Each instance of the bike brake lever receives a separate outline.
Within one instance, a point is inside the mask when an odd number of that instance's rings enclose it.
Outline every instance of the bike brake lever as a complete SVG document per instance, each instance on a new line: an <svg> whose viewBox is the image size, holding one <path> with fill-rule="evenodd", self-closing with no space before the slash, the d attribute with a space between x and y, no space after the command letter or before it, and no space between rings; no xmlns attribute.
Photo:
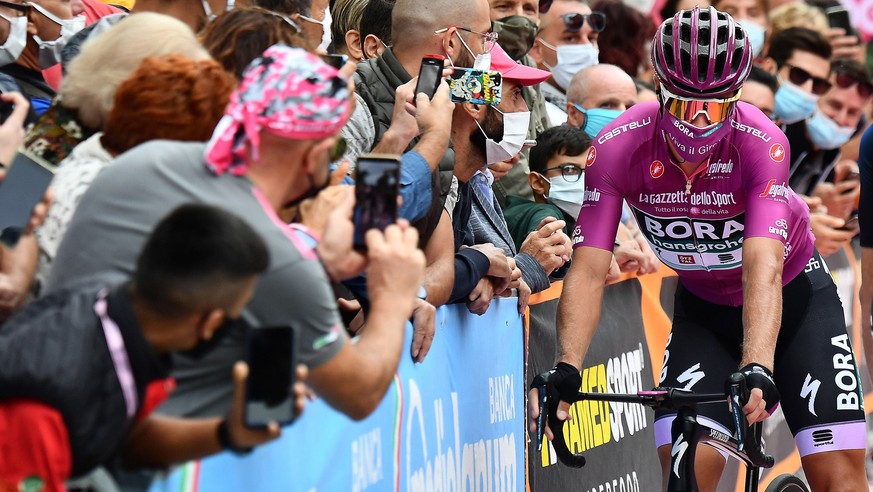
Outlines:
<svg viewBox="0 0 873 492"><path fill-rule="evenodd" d="M740 373L735 373L731 375L729 385L729 398L735 427L737 436L737 448L739 452L744 452L746 445L746 439L748 428L748 424L742 410L741 399L748 399L746 386L744 376Z"/></svg>
<svg viewBox="0 0 873 492"><path fill-rule="evenodd" d="M537 451L542 452L542 447L544 432L545 419L547 410L546 411L548 400L548 394L545 381L543 383L536 386L538 390L539 400L538 404L539 406L539 413L537 417L537 428L536 432L537 444Z"/></svg>

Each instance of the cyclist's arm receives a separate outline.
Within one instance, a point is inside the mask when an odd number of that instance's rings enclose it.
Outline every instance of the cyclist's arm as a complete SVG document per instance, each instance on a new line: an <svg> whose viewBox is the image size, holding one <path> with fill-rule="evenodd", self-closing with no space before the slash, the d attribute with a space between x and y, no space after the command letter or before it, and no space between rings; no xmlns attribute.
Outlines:
<svg viewBox="0 0 873 492"><path fill-rule="evenodd" d="M776 286L782 286L782 274L784 245L781 241L764 237L750 237L743 242L743 316L744 336L741 368L753 362L762 365L773 371L774 351L781 321L782 305L782 289Z"/></svg>
<svg viewBox="0 0 873 492"><path fill-rule="evenodd" d="M605 279L612 259L612 251L591 247L580 247L574 251L571 266L565 278L557 315L557 332L559 347L559 360L580 368L599 319Z"/></svg>

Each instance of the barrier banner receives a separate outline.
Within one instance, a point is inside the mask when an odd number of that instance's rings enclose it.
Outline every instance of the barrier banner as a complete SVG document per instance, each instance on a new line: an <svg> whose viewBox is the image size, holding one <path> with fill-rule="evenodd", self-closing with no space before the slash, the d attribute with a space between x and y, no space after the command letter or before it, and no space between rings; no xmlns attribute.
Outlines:
<svg viewBox="0 0 873 492"><path fill-rule="evenodd" d="M654 446L653 412L637 404L596 402L577 402L571 409L572 421L565 426L565 437L570 450L584 453L588 463L581 469L572 469L557 463L549 441L545 437L542 452L538 452L536 442L531 442L529 450L529 486L531 491L560 491L613 492L650 491L660 488L661 475ZM639 280L631 279L606 287L599 326L588 351L582 371L583 391L621 393L633 393L654 387L652 364L643 327L642 290ZM550 288L551 298L540 296L540 302L530 307L528 386L535 375L553 367L556 356L556 317L560 284ZM586 300L578 299L578 309L587 309Z"/></svg>
<svg viewBox="0 0 873 492"><path fill-rule="evenodd" d="M320 401L311 404L294 424L283 429L283 437L241 458L226 452L177 469L168 477L152 486L151 491L216 490L351 491L518 491L524 488L524 413L523 328L514 298L495 300L484 316L472 316L463 305L438 308L436 337L424 364L413 364L409 355L412 327L408 325L401 363L395 381L377 410L363 422L352 422Z"/></svg>

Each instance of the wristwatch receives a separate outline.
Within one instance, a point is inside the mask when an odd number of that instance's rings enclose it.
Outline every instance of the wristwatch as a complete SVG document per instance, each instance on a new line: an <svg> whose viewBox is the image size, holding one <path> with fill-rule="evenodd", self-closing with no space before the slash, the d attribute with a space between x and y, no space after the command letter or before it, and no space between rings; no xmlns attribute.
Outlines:
<svg viewBox="0 0 873 492"><path fill-rule="evenodd" d="M222 449L231 451L233 453L239 456L244 456L249 454L253 451L254 447L240 447L234 444L230 437L227 419L223 419L218 426L217 433L218 441Z"/></svg>

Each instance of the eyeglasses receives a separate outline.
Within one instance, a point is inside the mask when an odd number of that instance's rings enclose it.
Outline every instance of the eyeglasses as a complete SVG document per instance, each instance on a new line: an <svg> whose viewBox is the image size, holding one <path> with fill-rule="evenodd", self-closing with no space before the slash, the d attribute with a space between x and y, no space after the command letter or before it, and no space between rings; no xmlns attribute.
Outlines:
<svg viewBox="0 0 873 492"><path fill-rule="evenodd" d="M330 162L336 162L343 158L346 152L347 148L347 142L343 137L339 137L333 148L331 149L330 158Z"/></svg>
<svg viewBox="0 0 873 492"><path fill-rule="evenodd" d="M540 14L544 14L548 12L549 11L551 6L552 6L553 0L540 0L539 3L538 9Z"/></svg>
<svg viewBox="0 0 873 492"><path fill-rule="evenodd" d="M434 31L434 34L441 34L449 31L453 27L460 31L463 31L478 35L483 37L482 53L489 53L497 42L498 34L493 32L485 33L473 30L469 28L457 26L451 26Z"/></svg>
<svg viewBox="0 0 873 492"><path fill-rule="evenodd" d="M27 14L29 10L29 5L16 3L0 0L0 7L5 7L17 11L18 14L17 17L23 16Z"/></svg>
<svg viewBox="0 0 873 492"><path fill-rule="evenodd" d="M681 120L687 123L691 124L699 114L703 113L710 125L723 122L732 112L736 104L740 97L740 92L729 98L725 99L696 99L684 98L671 93L662 85L660 88L662 102L664 110Z"/></svg>
<svg viewBox="0 0 873 492"><path fill-rule="evenodd" d="M842 89L846 89L852 87L853 85L857 85L857 91L862 98L868 98L873 92L873 84L865 80L859 80L846 71L846 68L839 66L834 69L836 75L835 80L838 87Z"/></svg>
<svg viewBox="0 0 873 492"><path fill-rule="evenodd" d="M584 173L584 168L578 166L573 164L562 164L562 165L544 169L541 175L545 178L545 174L551 171L560 170L562 178L567 182L578 182L581 177Z"/></svg>
<svg viewBox="0 0 873 492"><path fill-rule="evenodd" d="M791 83L798 86L805 84L808 80L812 79L813 83L812 88L812 93L819 96L824 94L831 88L832 84L826 79L814 76L805 70L795 66L785 63L784 66L789 68L789 76L788 78Z"/></svg>
<svg viewBox="0 0 873 492"><path fill-rule="evenodd" d="M572 13L561 14L561 17L568 32L576 33L579 32L587 21L592 31L598 33L604 30L606 23L606 15L602 12L594 11L590 14Z"/></svg>

